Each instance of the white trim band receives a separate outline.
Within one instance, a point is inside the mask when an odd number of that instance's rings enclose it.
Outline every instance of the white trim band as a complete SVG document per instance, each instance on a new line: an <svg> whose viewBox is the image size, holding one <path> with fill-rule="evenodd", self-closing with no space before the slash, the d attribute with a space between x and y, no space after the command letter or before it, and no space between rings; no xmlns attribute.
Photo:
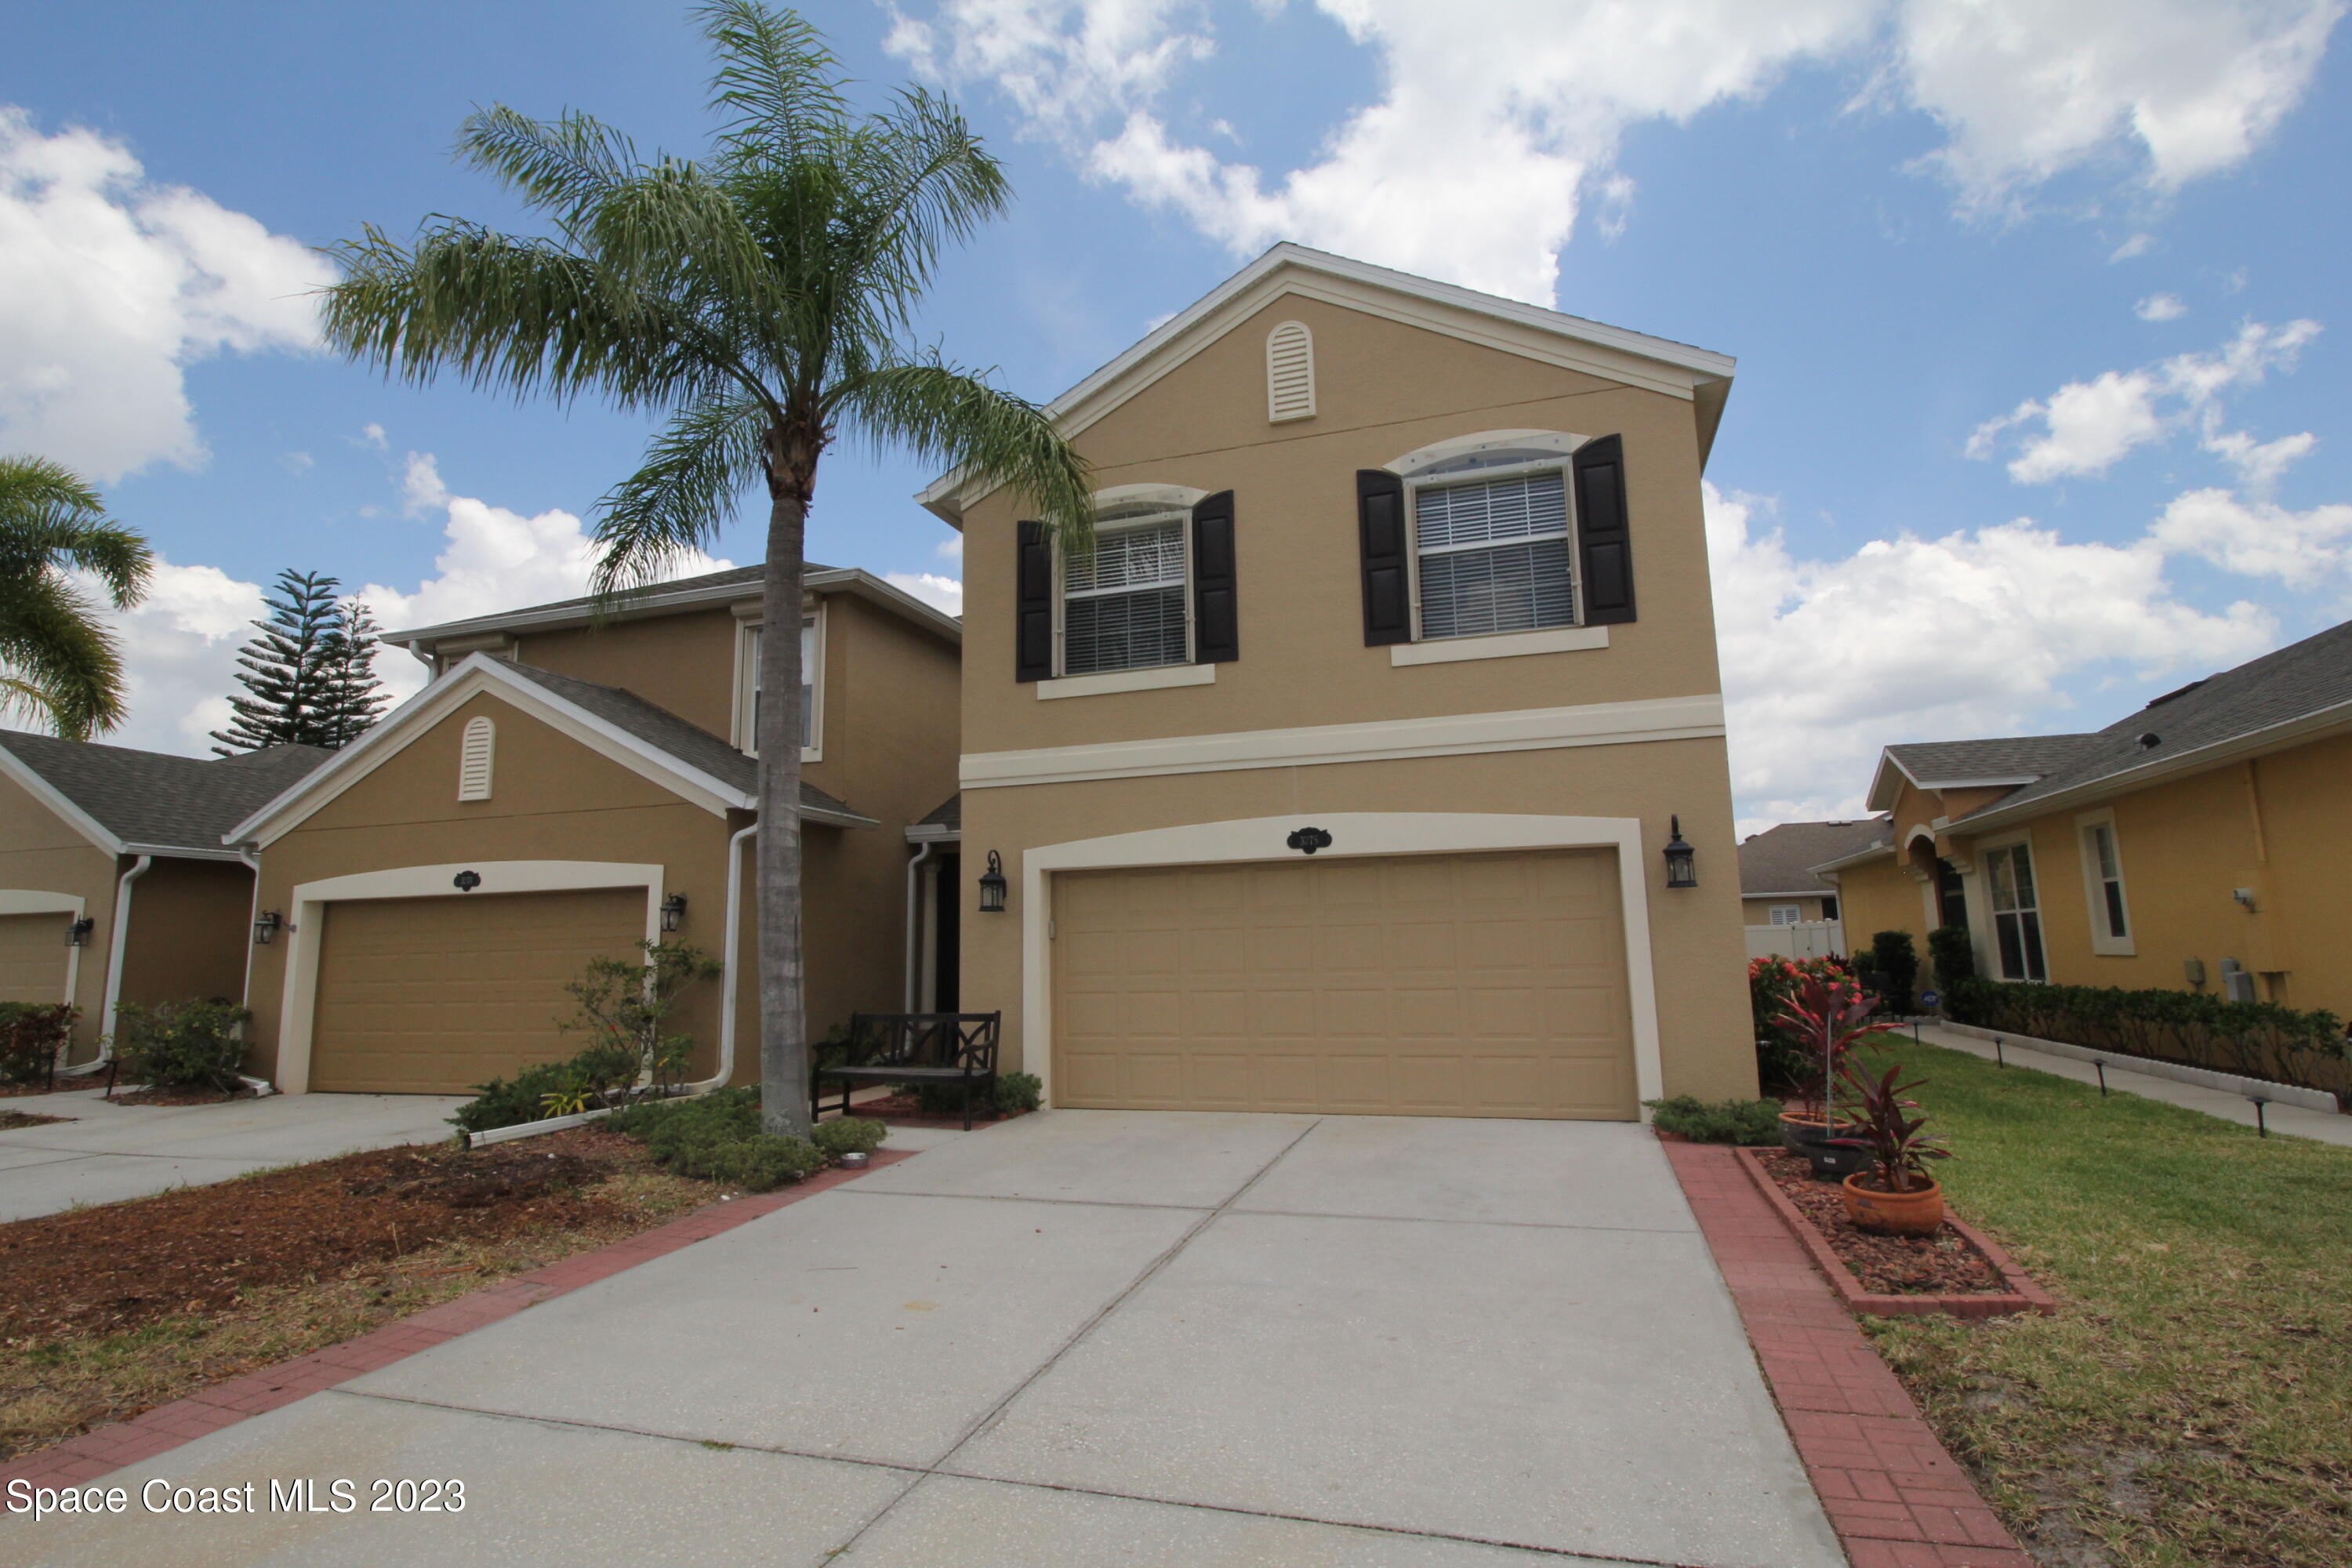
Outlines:
<svg viewBox="0 0 2352 1568"><path fill-rule="evenodd" d="M1690 739L1721 739L1725 733L1722 699L1713 694L1548 709L1162 738L1144 741L965 754L961 760L961 786L975 788Z"/></svg>
<svg viewBox="0 0 2352 1568"><path fill-rule="evenodd" d="M1213 664L1184 664L1040 680L1034 683L1038 700L1043 700L1214 684L1216 667Z"/></svg>
<svg viewBox="0 0 2352 1568"><path fill-rule="evenodd" d="M1607 648L1611 645L1608 626L1557 628L1391 645L1390 652L1392 668Z"/></svg>

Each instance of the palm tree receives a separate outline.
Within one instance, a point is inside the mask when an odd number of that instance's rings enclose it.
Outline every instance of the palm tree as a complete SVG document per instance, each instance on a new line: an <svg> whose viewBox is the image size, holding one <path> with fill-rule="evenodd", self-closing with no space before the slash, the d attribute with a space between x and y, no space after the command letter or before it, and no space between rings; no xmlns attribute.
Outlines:
<svg viewBox="0 0 2352 1568"><path fill-rule="evenodd" d="M143 597L152 567L152 554L143 537L110 519L96 489L59 464L38 458L0 458L0 709L41 716L63 737L79 742L119 726L127 715L121 654L116 637L100 621L91 596L68 574L75 570L95 578L106 599L117 609L130 608Z"/></svg>
<svg viewBox="0 0 2352 1568"><path fill-rule="evenodd" d="M839 439L909 453L1025 496L1051 532L1082 553L1092 544L1086 467L1040 409L914 343L912 314L945 248L1003 209L1010 195L1004 174L950 105L919 89L900 90L880 113L853 111L834 57L805 20L748 0L719 0L696 12L715 59L711 103L723 122L706 159L640 158L629 139L578 111L539 122L501 106L471 116L459 135L460 157L499 179L552 226L551 237L509 236L465 220L434 218L405 246L373 227L336 250L346 278L325 292L325 332L346 353L418 384L448 370L478 386L568 400L589 393L668 416L640 468L599 501L597 593L625 595L713 540L737 498L757 481L769 494L763 624L793 629L802 618L803 540L822 455ZM802 974L799 800L800 637L771 634L760 641L758 898L764 1125L774 1131L806 1131L807 1055Z"/></svg>

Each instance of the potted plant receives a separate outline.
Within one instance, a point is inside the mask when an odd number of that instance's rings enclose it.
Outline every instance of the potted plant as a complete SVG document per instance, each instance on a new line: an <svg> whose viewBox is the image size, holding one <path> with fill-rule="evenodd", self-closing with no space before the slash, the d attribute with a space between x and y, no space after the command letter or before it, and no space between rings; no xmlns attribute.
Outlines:
<svg viewBox="0 0 2352 1568"><path fill-rule="evenodd" d="M1836 1125L1833 1089L1846 1057L1856 1046L1894 1032L1893 1025L1867 1023L1874 1004L1856 982L1811 972L1800 977L1773 1022L1801 1043L1808 1069L1798 1084L1799 1110L1781 1114L1783 1145L1813 1162L1816 1176L1843 1175L1858 1167L1858 1154L1834 1147L1844 1131Z"/></svg>
<svg viewBox="0 0 2352 1568"><path fill-rule="evenodd" d="M1849 1216L1862 1229L1901 1235L1928 1235L1942 1224L1945 1208L1941 1185L1926 1174L1928 1161L1951 1157L1940 1136L1923 1131L1929 1120L1906 1095L1925 1080L1898 1085L1899 1066L1892 1066L1875 1079L1849 1063L1845 1076L1855 1108L1840 1130L1848 1141L1866 1147L1871 1167L1843 1178L1843 1195Z"/></svg>

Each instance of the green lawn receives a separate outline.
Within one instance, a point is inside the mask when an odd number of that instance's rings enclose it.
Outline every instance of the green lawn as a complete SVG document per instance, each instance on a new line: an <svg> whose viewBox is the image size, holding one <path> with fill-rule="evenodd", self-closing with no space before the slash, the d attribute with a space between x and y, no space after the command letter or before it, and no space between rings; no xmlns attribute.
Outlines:
<svg viewBox="0 0 2352 1568"><path fill-rule="evenodd" d="M1917 1095L1958 1154L1937 1170L1958 1213L1990 1231L2064 1303L2059 1314L1972 1324L1948 1320L1863 1320L1948 1447L1970 1468L2011 1524L2044 1563L2338 1568L2352 1561L2352 1151L2243 1129L2179 1108L1990 1063L1961 1053L1905 1042L1900 1058L1928 1083Z"/></svg>

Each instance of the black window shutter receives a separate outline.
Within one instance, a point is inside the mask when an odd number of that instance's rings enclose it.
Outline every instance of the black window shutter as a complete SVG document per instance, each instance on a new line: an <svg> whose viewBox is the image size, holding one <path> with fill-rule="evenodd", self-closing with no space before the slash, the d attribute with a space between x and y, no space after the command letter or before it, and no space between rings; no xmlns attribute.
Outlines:
<svg viewBox="0 0 2352 1568"><path fill-rule="evenodd" d="M1194 624L1194 662L1204 665L1238 659L1235 587L1234 491L1228 490L1205 498L1192 508Z"/></svg>
<svg viewBox="0 0 2352 1568"><path fill-rule="evenodd" d="M1403 484L1400 477L1385 470L1360 470L1357 474L1365 645L1379 646L1408 642L1411 637L1411 626Z"/></svg>
<svg viewBox="0 0 2352 1568"><path fill-rule="evenodd" d="M1574 453L1573 461L1580 563L1583 595L1583 622L1587 626L1631 623L1636 619L1634 591L1621 437L1612 435L1586 443Z"/></svg>
<svg viewBox="0 0 2352 1568"><path fill-rule="evenodd" d="M1053 552L1042 522L1023 521L1017 524L1016 616L1016 680L1025 682L1053 678Z"/></svg>

